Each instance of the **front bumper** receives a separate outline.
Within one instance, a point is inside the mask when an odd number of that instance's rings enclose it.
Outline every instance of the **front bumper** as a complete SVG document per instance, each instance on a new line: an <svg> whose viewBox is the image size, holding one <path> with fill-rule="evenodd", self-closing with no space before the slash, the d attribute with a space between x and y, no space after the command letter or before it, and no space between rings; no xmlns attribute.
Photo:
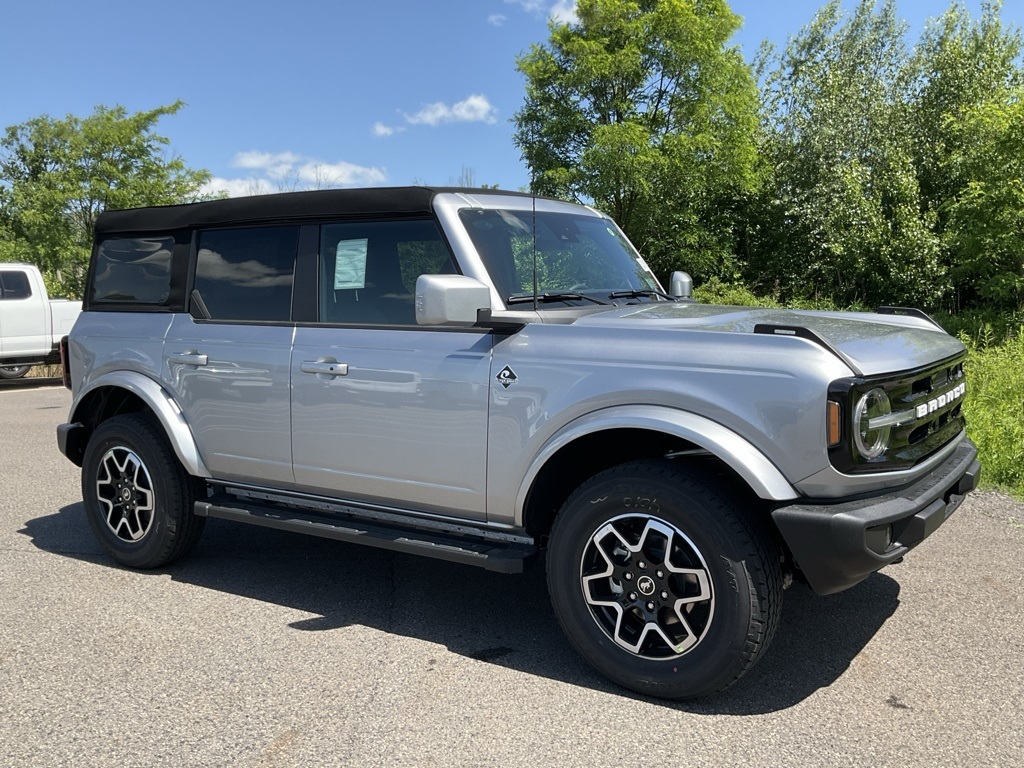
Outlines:
<svg viewBox="0 0 1024 768"><path fill-rule="evenodd" d="M879 569L898 560L937 529L962 502L966 494L977 486L981 469L975 446L966 437L947 460L916 482L899 490L845 502L816 504L806 503L784 506L773 510L772 516L797 565L815 592L828 595L851 587Z"/></svg>

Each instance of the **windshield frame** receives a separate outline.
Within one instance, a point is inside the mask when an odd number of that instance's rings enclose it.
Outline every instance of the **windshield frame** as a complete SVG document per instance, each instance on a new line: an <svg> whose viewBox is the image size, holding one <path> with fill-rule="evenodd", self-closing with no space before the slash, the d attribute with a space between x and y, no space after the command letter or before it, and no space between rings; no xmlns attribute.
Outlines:
<svg viewBox="0 0 1024 768"><path fill-rule="evenodd" d="M529 303L518 297L539 297L532 308L541 311L593 307L596 299L610 307L617 305L608 296L615 291L663 291L662 286L641 256L611 218L587 206L525 195L480 192L476 194L439 194L435 200L435 208L465 273L482 280L492 287L492 306L521 312ZM581 285L575 281L575 271L608 281L607 285ZM486 237L470 229L473 219L488 222ZM560 270L561 283L552 282L554 265ZM553 295L579 293L584 296L554 299Z"/></svg>

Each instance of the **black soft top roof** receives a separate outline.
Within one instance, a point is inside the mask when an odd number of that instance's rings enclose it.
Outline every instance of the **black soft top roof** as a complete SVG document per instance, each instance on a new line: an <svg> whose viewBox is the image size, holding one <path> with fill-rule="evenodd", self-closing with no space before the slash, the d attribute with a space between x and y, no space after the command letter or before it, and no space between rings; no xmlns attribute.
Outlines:
<svg viewBox="0 0 1024 768"><path fill-rule="evenodd" d="M385 187L380 188L338 189L296 192L223 199L197 203L106 211L96 219L95 234L166 231L201 226L229 225L255 222L266 223L330 217L431 214L434 195L445 192L459 192L475 195L493 194L520 195L524 193L476 188L434 187Z"/></svg>

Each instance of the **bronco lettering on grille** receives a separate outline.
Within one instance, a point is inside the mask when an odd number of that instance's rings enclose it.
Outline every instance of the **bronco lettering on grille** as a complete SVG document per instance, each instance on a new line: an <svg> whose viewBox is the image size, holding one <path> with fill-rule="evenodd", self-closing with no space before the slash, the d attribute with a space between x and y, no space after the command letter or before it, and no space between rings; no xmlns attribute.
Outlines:
<svg viewBox="0 0 1024 768"><path fill-rule="evenodd" d="M920 419L948 405L962 397L965 393L966 383L961 383L949 391L916 407L916 417Z"/></svg>

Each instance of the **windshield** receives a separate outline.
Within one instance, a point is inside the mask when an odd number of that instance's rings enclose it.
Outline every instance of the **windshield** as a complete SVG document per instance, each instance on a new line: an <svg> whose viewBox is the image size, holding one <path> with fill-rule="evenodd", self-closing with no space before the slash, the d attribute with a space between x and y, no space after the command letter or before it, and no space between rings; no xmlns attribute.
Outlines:
<svg viewBox="0 0 1024 768"><path fill-rule="evenodd" d="M536 289L539 294L594 294L599 296L625 290L649 291L659 289L654 276L615 226L605 218L568 213L468 209L460 211L460 217L498 290L507 303L511 297L532 296L534 292L534 236L536 240ZM564 295L566 303L579 303L586 300L585 296Z"/></svg>

